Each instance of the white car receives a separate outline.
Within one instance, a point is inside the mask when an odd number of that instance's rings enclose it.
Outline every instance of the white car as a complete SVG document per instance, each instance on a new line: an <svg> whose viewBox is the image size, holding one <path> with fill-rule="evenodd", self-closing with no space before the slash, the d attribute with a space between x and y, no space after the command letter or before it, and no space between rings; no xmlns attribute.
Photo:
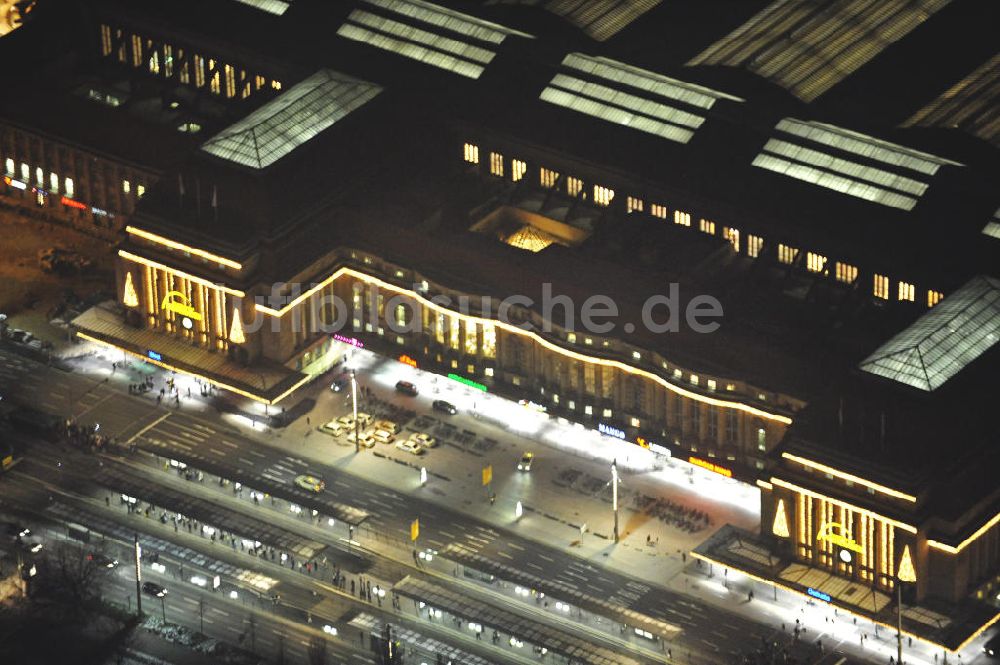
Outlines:
<svg viewBox="0 0 1000 665"><path fill-rule="evenodd" d="M436 447L437 443L435 438L425 433L417 433L409 437L424 448L431 448Z"/></svg>
<svg viewBox="0 0 1000 665"><path fill-rule="evenodd" d="M353 428L354 424L354 419L352 415L344 415L337 418L336 421L346 428Z"/></svg>
<svg viewBox="0 0 1000 665"><path fill-rule="evenodd" d="M335 436L339 436L344 430L346 427L337 420L332 420L320 426L320 431Z"/></svg>
<svg viewBox="0 0 1000 665"><path fill-rule="evenodd" d="M410 439L407 440L396 442L396 448L415 455L422 455L425 451L421 445Z"/></svg>
<svg viewBox="0 0 1000 665"><path fill-rule="evenodd" d="M380 443L387 444L392 443L395 439L392 433L386 430L382 429L376 429L372 435L374 440Z"/></svg>
<svg viewBox="0 0 1000 665"><path fill-rule="evenodd" d="M366 426L372 424L373 418L370 414L363 412L358 412L357 417L358 421L362 426Z"/></svg>

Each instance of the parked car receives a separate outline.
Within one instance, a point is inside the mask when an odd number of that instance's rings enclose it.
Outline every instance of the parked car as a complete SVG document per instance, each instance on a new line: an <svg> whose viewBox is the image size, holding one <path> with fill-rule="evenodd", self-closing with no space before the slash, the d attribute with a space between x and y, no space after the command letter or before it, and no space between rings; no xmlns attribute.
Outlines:
<svg viewBox="0 0 1000 665"><path fill-rule="evenodd" d="M14 342L22 344L26 344L33 339L32 333L16 328L9 333L9 339Z"/></svg>
<svg viewBox="0 0 1000 665"><path fill-rule="evenodd" d="M529 452L524 452L518 463L517 467L519 471L524 471L526 472L531 470L532 465L534 457L533 453Z"/></svg>
<svg viewBox="0 0 1000 665"><path fill-rule="evenodd" d="M32 554L36 554L43 549L43 543L39 541L27 540L18 540L18 547L25 552Z"/></svg>
<svg viewBox="0 0 1000 665"><path fill-rule="evenodd" d="M337 420L332 420L320 426L320 430L333 436L338 436L345 430L345 426Z"/></svg>
<svg viewBox="0 0 1000 665"><path fill-rule="evenodd" d="M357 415L358 422L363 426L367 426L371 424L374 418L369 414L364 412L359 411Z"/></svg>
<svg viewBox="0 0 1000 665"><path fill-rule="evenodd" d="M346 390L350 387L350 376L346 375L341 375L333 380L331 384L330 389L334 392L340 392Z"/></svg>
<svg viewBox="0 0 1000 665"><path fill-rule="evenodd" d="M414 397L418 395L418 390L416 386L412 383L407 381L398 381L395 386L396 390L401 393L409 396Z"/></svg>
<svg viewBox="0 0 1000 665"><path fill-rule="evenodd" d="M415 455L421 455L425 452L421 445L410 439L396 442L396 448Z"/></svg>
<svg viewBox="0 0 1000 665"><path fill-rule="evenodd" d="M432 404L433 409L446 414L451 415L457 414L457 408L450 402L443 400L434 400Z"/></svg>
<svg viewBox="0 0 1000 665"><path fill-rule="evenodd" d="M394 435L388 431L383 429L375 429L372 435L373 439L379 443L388 444L392 443L395 439Z"/></svg>
<svg viewBox="0 0 1000 665"><path fill-rule="evenodd" d="M4 529L7 536L12 540L22 539L30 535L31 531L26 527L20 524L14 523L7 523Z"/></svg>
<svg viewBox="0 0 1000 665"><path fill-rule="evenodd" d="M142 584L142 590L145 594L159 598L163 598L169 592L163 586L153 582L147 581Z"/></svg>
<svg viewBox="0 0 1000 665"><path fill-rule="evenodd" d="M369 448L374 447L375 441L373 434L370 430L364 430L359 433L358 440L360 445ZM346 438L349 443L355 443L355 434L353 430L348 433Z"/></svg>
<svg viewBox="0 0 1000 665"><path fill-rule="evenodd" d="M401 431L401 427L396 423L392 421L386 420L379 420L374 423L374 428L387 431L392 434L397 434Z"/></svg>
<svg viewBox="0 0 1000 665"><path fill-rule="evenodd" d="M304 474L296 477L294 483L300 488L316 493L321 492L325 487L325 482L322 478L309 474Z"/></svg>
<svg viewBox="0 0 1000 665"><path fill-rule="evenodd" d="M425 448L432 448L436 446L437 442L435 438L425 433L417 433L410 437L410 438Z"/></svg>

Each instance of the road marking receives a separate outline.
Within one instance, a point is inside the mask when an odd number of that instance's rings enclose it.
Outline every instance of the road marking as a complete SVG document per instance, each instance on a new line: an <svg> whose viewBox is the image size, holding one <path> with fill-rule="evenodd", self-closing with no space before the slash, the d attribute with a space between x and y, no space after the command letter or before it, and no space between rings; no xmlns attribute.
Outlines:
<svg viewBox="0 0 1000 665"><path fill-rule="evenodd" d="M169 413L165 413L148 426L144 428L128 439L125 443L127 445L133 442L137 438L163 421L167 419L170 415Z"/></svg>

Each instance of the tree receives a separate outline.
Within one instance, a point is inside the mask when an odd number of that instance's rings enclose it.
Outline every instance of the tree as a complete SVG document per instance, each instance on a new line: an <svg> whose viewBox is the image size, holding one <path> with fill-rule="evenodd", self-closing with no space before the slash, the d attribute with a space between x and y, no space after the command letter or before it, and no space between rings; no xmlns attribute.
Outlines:
<svg viewBox="0 0 1000 665"><path fill-rule="evenodd" d="M84 550L68 543L56 543L44 556L43 574L40 578L41 585L47 595L54 599L63 601L70 614L86 614L88 603L101 597L109 576L110 570L92 559Z"/></svg>

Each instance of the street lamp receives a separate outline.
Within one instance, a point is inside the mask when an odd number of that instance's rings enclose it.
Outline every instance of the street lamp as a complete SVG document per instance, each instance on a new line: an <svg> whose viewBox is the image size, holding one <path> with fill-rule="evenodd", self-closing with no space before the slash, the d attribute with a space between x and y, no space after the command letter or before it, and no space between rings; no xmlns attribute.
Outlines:
<svg viewBox="0 0 1000 665"><path fill-rule="evenodd" d="M617 460L615 459L612 464L612 500L614 515L614 523L613 536L616 543L619 541L619 522L618 499L618 490L619 476L617 468Z"/></svg>
<svg viewBox="0 0 1000 665"><path fill-rule="evenodd" d="M359 430L357 396L357 387L356 372L352 368L351 373L352 399L354 426L356 453L360 452Z"/></svg>

